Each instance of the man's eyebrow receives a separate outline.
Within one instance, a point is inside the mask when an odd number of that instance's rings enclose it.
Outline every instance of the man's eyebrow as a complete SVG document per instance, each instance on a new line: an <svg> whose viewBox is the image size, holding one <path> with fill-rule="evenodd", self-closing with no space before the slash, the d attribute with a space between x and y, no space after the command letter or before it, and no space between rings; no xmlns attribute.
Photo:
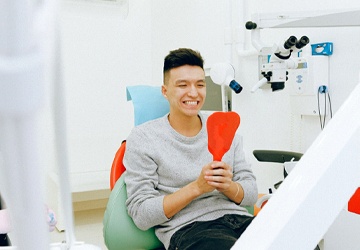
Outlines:
<svg viewBox="0 0 360 250"><path fill-rule="evenodd" d="M190 82L188 80L184 79L179 79L175 81L175 84L187 82Z"/></svg>
<svg viewBox="0 0 360 250"><path fill-rule="evenodd" d="M187 83L192 81L193 80L183 79L179 79L175 81L175 84L183 83ZM201 82L205 83L206 82L205 79L199 79L195 81L197 82L195 83Z"/></svg>

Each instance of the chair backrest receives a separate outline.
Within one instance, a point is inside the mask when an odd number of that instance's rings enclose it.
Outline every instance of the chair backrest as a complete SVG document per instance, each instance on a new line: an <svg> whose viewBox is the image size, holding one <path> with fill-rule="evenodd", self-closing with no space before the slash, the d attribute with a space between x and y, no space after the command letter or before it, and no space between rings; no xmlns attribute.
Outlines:
<svg viewBox="0 0 360 250"><path fill-rule="evenodd" d="M161 87L155 86L138 85L136 86L130 86L126 88L127 94L127 99L128 101L132 100L134 109L134 125L136 126L141 124L147 121L155 119L160 117L164 115L169 112L169 103L164 97L161 92Z"/></svg>
<svg viewBox="0 0 360 250"><path fill-rule="evenodd" d="M169 112L169 105L168 101L164 98L161 92L161 87L157 86L137 85L135 86L130 86L126 88L127 99L128 101L132 100L134 108L134 125L136 126L141 124L147 121L155 119L160 117L164 115ZM124 139L115 155L111 169L110 174L110 189L112 190L116 182L125 171L125 167L123 164L122 159L123 159L126 147L126 143Z"/></svg>

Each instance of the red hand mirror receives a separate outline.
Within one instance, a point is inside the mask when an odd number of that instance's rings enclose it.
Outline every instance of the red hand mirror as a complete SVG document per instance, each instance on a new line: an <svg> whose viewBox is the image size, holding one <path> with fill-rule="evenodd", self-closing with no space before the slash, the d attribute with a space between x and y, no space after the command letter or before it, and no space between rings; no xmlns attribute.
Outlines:
<svg viewBox="0 0 360 250"><path fill-rule="evenodd" d="M240 116L235 112L215 112L209 116L207 121L208 141L208 148L209 152L213 155L213 161L221 161L224 154L229 150L234 137L236 131L240 124Z"/></svg>

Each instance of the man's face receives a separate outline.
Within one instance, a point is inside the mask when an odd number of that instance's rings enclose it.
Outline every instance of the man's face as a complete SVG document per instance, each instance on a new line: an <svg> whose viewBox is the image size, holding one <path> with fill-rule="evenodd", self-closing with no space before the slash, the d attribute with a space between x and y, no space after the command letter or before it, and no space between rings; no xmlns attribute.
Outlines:
<svg viewBox="0 0 360 250"><path fill-rule="evenodd" d="M168 73L167 79L167 84L162 86L162 91L163 95L167 98L170 104L170 113L173 115L197 116L199 111L205 102L206 92L205 74L203 69L198 66L185 65L175 68L171 69Z"/></svg>

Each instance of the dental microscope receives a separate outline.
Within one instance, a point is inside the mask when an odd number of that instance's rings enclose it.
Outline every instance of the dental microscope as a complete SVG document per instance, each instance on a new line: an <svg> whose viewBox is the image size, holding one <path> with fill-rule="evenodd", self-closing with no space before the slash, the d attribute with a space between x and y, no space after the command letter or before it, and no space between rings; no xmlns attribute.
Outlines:
<svg viewBox="0 0 360 250"><path fill-rule="evenodd" d="M295 36L291 36L284 41L282 41L278 44L274 44L270 51L273 53L268 56L268 61L260 65L260 73L263 77L259 81L257 84L255 84L251 90L251 92L255 92L259 88L263 86L268 83L271 84L272 91L276 91L284 89L285 83L288 79L288 70L292 69L296 69L307 68L307 61L303 58L299 57L299 53L303 47L305 47L310 41L307 36L302 36L299 40ZM256 29L256 24L250 21L245 24L247 30Z"/></svg>

